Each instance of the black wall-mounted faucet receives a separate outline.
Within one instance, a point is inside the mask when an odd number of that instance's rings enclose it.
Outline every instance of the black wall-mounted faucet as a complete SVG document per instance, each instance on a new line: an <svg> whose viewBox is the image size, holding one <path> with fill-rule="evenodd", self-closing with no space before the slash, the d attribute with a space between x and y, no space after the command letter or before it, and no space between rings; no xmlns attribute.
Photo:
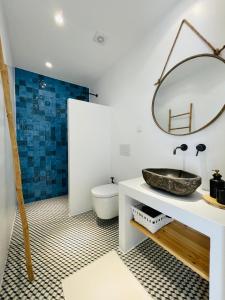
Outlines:
<svg viewBox="0 0 225 300"><path fill-rule="evenodd" d="M204 152L206 149L206 145L204 144L198 144L196 147L197 153L196 151L196 156L198 156L199 152Z"/></svg>
<svg viewBox="0 0 225 300"><path fill-rule="evenodd" d="M182 144L182 145L177 147L173 150L173 154L176 155L177 148L178 149L182 149L180 150L185 151L189 148L188 147L186 144Z"/></svg>

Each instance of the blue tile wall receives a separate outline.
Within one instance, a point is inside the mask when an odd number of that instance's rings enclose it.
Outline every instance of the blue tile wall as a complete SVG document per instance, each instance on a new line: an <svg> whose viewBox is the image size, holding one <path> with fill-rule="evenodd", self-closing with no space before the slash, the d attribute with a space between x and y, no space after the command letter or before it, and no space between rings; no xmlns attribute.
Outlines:
<svg viewBox="0 0 225 300"><path fill-rule="evenodd" d="M67 98L75 98L80 100L89 101L89 89L81 86L54 79L41 75L16 68L15 72L16 90L16 112L17 136L21 166L24 197L26 203L67 194L68 190L68 168L67 164L68 160L67 147Z"/></svg>

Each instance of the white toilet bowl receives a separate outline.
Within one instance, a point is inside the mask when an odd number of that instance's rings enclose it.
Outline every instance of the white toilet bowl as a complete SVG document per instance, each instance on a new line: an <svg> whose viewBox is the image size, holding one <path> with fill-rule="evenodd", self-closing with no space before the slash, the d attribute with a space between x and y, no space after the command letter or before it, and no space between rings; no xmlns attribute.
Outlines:
<svg viewBox="0 0 225 300"><path fill-rule="evenodd" d="M116 184L107 184L100 186L96 187L91 190L94 210L99 218L102 219L111 219L117 216L118 216L118 185Z"/></svg>

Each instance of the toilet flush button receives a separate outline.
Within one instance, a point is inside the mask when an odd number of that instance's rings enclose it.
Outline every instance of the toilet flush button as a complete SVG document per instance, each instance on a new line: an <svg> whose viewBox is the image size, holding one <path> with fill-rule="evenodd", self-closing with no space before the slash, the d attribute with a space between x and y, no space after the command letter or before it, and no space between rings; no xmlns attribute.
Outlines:
<svg viewBox="0 0 225 300"><path fill-rule="evenodd" d="M123 156L128 156L126 157L130 156L130 144L120 144L120 155Z"/></svg>

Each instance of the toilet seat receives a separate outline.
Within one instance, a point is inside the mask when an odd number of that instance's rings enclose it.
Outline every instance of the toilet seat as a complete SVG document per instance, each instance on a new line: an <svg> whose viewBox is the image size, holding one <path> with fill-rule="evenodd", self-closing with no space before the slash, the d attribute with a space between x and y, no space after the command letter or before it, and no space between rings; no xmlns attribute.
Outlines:
<svg viewBox="0 0 225 300"><path fill-rule="evenodd" d="M107 184L105 185L97 186L91 190L93 196L97 197L98 198L108 198L116 196L118 196L118 185L116 184Z"/></svg>

